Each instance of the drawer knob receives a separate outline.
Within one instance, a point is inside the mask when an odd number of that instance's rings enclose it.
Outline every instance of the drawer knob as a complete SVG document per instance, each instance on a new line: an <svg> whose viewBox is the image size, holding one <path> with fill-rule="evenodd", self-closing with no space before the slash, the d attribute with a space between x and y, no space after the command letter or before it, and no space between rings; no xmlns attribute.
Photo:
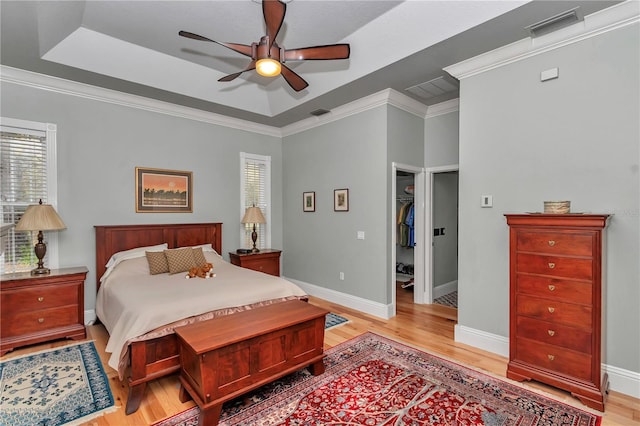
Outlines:
<svg viewBox="0 0 640 426"><path fill-rule="evenodd" d="M550 361L554 361L555 357L555 356L550 354L549 353L548 358Z"/></svg>
<svg viewBox="0 0 640 426"><path fill-rule="evenodd" d="M44 324L44 318L39 318L38 321L38 323L42 324L43 322Z"/></svg>
<svg viewBox="0 0 640 426"><path fill-rule="evenodd" d="M554 264L556 263L550 262L549 261L548 265L550 269L554 269L556 265Z"/></svg>
<svg viewBox="0 0 640 426"><path fill-rule="evenodd" d="M549 240L548 243L549 246L552 247L554 246L556 242L553 240Z"/></svg>
<svg viewBox="0 0 640 426"><path fill-rule="evenodd" d="M550 307L548 307L549 314L550 313L554 313L555 309L556 308Z"/></svg>
<svg viewBox="0 0 640 426"><path fill-rule="evenodd" d="M550 291L554 291L555 289L555 285L549 285L548 287Z"/></svg>
<svg viewBox="0 0 640 426"><path fill-rule="evenodd" d="M38 302L43 302L44 298L44 297L41 296L37 298Z"/></svg>
<svg viewBox="0 0 640 426"><path fill-rule="evenodd" d="M555 331L553 330L548 330L548 332L549 336L553 336L555 335Z"/></svg>

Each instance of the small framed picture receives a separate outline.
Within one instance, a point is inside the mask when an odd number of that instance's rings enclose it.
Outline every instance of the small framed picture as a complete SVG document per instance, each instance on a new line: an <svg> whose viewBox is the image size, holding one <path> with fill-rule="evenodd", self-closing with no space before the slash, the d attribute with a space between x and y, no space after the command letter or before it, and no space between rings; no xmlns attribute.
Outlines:
<svg viewBox="0 0 640 426"><path fill-rule="evenodd" d="M334 192L334 211L349 211L348 189L335 189Z"/></svg>
<svg viewBox="0 0 640 426"><path fill-rule="evenodd" d="M303 212L315 212L315 192L304 192L303 195Z"/></svg>
<svg viewBox="0 0 640 426"><path fill-rule="evenodd" d="M135 167L136 180L136 213L149 212L192 212L192 172L186 171L171 170Z"/></svg>

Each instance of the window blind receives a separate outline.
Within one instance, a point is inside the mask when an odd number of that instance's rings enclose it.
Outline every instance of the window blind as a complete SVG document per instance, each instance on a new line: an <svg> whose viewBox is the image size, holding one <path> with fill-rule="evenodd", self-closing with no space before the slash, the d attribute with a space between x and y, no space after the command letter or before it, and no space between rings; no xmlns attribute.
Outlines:
<svg viewBox="0 0 640 426"><path fill-rule="evenodd" d="M244 153L241 153L241 168L242 172L241 181L241 219L247 207L255 206L260 208L266 220L267 224L256 224L256 230L258 234L257 248L263 248L270 247L271 240L270 231L270 157ZM253 246L251 235L253 228L253 224L242 224L241 236L241 240L242 247L249 248Z"/></svg>
<svg viewBox="0 0 640 426"><path fill-rule="evenodd" d="M18 126L8 125L7 122L12 120L2 118L0 129L0 198L1 222L17 224L29 205L38 203L40 199L50 204L50 180L52 156L50 143L55 143L55 136L52 142L48 142L48 136L55 126L48 128L46 124L15 121ZM16 232L12 229L9 233L3 255L0 259L0 273L10 273L30 270L37 261L33 250L36 240L36 232ZM46 265L52 251L57 252L57 238L50 239L45 236L48 250L44 260Z"/></svg>

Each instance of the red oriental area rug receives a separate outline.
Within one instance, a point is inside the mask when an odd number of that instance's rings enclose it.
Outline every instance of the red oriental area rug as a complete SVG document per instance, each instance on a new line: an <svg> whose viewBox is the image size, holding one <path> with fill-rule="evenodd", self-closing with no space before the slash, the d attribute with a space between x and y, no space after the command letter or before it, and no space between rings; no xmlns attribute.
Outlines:
<svg viewBox="0 0 640 426"><path fill-rule="evenodd" d="M325 360L326 372L319 376L313 376L305 369L261 388L240 399L224 404L219 425L457 425L499 425L540 426L544 425L589 426L601 425L601 417L530 391L518 386L372 333L367 333L327 350ZM199 410L196 407L157 423L153 426L197 426Z"/></svg>

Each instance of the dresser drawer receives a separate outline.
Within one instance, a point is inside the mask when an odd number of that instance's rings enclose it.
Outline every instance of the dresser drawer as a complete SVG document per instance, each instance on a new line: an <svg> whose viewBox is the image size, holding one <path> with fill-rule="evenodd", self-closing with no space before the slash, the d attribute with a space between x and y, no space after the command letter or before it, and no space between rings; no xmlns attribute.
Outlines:
<svg viewBox="0 0 640 426"><path fill-rule="evenodd" d="M592 358L590 355L569 350L558 346L542 343L537 341L520 338L516 343L516 355L514 359L556 372L566 376L584 380L589 382L592 378Z"/></svg>
<svg viewBox="0 0 640 426"><path fill-rule="evenodd" d="M518 315L569 326L573 326L585 329L591 329L592 325L592 307L589 305L583 305L571 303L561 302L554 300L540 298L519 294L517 296L516 307Z"/></svg>
<svg viewBox="0 0 640 426"><path fill-rule="evenodd" d="M545 298L550 298L572 303L578 303L588 305L593 304L593 285L591 282L567 280L552 278L523 274L518 274L516 278L516 291L519 293L524 293Z"/></svg>
<svg viewBox="0 0 640 426"><path fill-rule="evenodd" d="M593 263L591 258L578 258L555 256L538 255L517 253L517 268L516 272L522 272L578 279L592 280L593 276Z"/></svg>
<svg viewBox="0 0 640 426"><path fill-rule="evenodd" d="M273 275L279 275L279 259L275 258L270 258L268 259L247 259L242 261L242 267L265 273Z"/></svg>
<svg viewBox="0 0 640 426"><path fill-rule="evenodd" d="M62 327L78 323L78 307L74 305L38 311L26 312L21 312L11 316L3 316L1 329L3 338L35 333L59 327Z"/></svg>
<svg viewBox="0 0 640 426"><path fill-rule="evenodd" d="M591 354L592 334L590 330L581 329L544 321L534 319L526 317L518 316L517 321L517 338L526 338L577 351L587 354Z"/></svg>
<svg viewBox="0 0 640 426"><path fill-rule="evenodd" d="M562 254L584 256L591 256L593 249L593 234L575 233L540 232L530 231L520 231L517 237L517 250L549 254Z"/></svg>
<svg viewBox="0 0 640 426"><path fill-rule="evenodd" d="M3 291L1 297L1 302L3 310L8 310L13 313L26 312L74 304L78 303L78 284L67 284L69 285L45 286L39 286Z"/></svg>

